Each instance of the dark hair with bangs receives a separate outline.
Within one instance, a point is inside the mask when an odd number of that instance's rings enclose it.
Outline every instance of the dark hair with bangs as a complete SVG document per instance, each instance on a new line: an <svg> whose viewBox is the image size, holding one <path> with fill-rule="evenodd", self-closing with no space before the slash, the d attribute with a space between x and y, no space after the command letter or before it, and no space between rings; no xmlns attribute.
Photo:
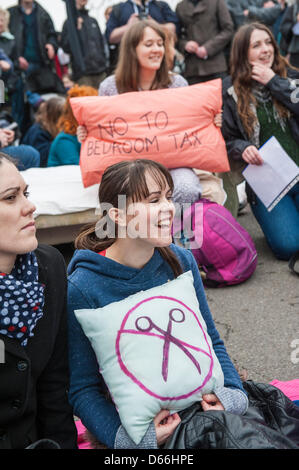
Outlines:
<svg viewBox="0 0 299 470"><path fill-rule="evenodd" d="M122 161L107 168L104 173L99 188L99 204L109 204L114 207L118 207L118 196L123 195L134 202L142 201L149 196L149 192L146 181L146 173L150 173L161 189L165 189L166 185L173 191L173 181L170 172L160 163L144 159L140 159L132 161ZM99 239L96 232L98 222L85 226L74 242L77 249L88 249L97 252L103 251L113 244L117 238L117 233L113 238L106 234L105 239ZM169 247L157 248L161 255L169 264L173 271L175 277L183 273L182 268L177 258L173 252Z"/></svg>

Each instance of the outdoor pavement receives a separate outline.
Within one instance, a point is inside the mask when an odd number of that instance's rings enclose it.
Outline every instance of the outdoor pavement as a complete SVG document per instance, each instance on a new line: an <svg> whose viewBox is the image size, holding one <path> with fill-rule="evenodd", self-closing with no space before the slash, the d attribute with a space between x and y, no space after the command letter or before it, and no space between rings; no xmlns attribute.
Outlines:
<svg viewBox="0 0 299 470"><path fill-rule="evenodd" d="M265 240L263 234L252 213L248 204L242 214L238 217L238 221L251 235L255 243L258 254L258 263L255 273L245 283L234 286L206 290L209 305L219 332L225 343L227 350L235 365L248 371L248 379L267 383L275 379L286 381L299 378L299 277L295 275L289 270L287 262L278 260L274 257ZM297 346L294 348L294 343L297 338Z"/></svg>
<svg viewBox="0 0 299 470"><path fill-rule="evenodd" d="M206 288L208 302L218 330L225 343L227 350L235 365L248 371L248 378L253 380L267 383L275 379L286 381L299 378L299 277L291 273L286 262L277 260L268 247L260 228L247 205L238 219L239 223L250 233L255 243L258 254L258 263L255 273L244 283L239 285L221 288ZM72 255L72 245L60 245L59 248L64 255L67 263ZM293 345L297 339L297 346Z"/></svg>

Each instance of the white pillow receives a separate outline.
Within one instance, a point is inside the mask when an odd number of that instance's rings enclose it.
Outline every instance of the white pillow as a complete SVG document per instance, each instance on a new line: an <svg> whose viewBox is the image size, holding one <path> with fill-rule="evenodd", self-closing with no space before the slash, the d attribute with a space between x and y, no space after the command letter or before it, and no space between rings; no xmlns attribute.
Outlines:
<svg viewBox="0 0 299 470"><path fill-rule="evenodd" d="M153 418L162 409L168 409L172 412L181 410L200 400L203 394L212 392L219 386L225 385L222 369L214 352L204 319L201 314L193 282L192 272L188 271L177 278L162 285L133 295L121 301L112 303L102 308L75 310L75 314L94 350L104 379L108 387L119 413L121 421L127 432L135 443L139 444Z"/></svg>

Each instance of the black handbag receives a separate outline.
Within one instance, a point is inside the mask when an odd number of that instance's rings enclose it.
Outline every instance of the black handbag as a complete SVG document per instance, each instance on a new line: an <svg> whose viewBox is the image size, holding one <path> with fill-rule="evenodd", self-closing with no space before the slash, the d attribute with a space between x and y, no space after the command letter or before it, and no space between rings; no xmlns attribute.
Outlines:
<svg viewBox="0 0 299 470"><path fill-rule="evenodd" d="M65 94L66 90L61 80L55 72L49 67L45 66L31 73L26 79L26 84L28 91L35 92L40 94L54 92L52 93Z"/></svg>
<svg viewBox="0 0 299 470"><path fill-rule="evenodd" d="M203 411L199 402L180 413L181 422L163 447L165 449L299 449L299 407L295 404L278 389L271 385L258 383L251 381L247 381L242 384L248 395L249 405L247 412L243 415L237 415L224 411Z"/></svg>

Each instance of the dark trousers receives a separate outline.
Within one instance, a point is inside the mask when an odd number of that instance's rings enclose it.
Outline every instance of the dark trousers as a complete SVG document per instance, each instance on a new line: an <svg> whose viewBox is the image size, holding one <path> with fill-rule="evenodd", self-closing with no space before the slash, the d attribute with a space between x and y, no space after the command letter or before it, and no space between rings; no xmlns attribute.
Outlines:
<svg viewBox="0 0 299 470"><path fill-rule="evenodd" d="M227 72L221 72L217 73L203 76L199 76L185 77L190 85L206 82L212 80L219 78L223 79L227 76Z"/></svg>

